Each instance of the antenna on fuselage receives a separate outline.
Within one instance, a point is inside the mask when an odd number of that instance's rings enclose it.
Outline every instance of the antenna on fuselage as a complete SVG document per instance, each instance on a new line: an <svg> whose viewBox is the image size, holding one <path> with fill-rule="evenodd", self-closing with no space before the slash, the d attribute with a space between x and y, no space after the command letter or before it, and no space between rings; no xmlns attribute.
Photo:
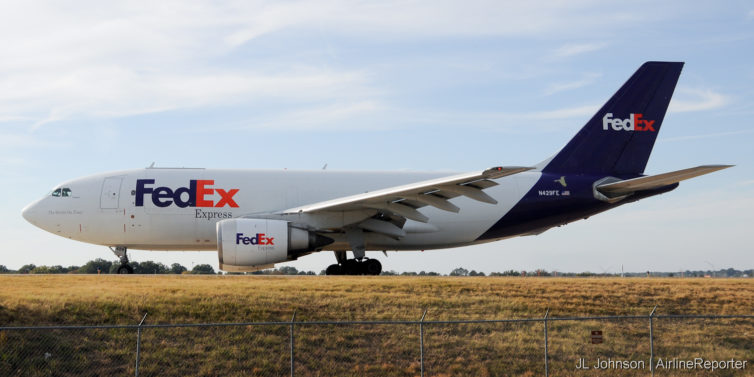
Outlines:
<svg viewBox="0 0 754 377"><path fill-rule="evenodd" d="M326 170L328 164L326 162L322 168L322 170Z"/></svg>
<svg viewBox="0 0 754 377"><path fill-rule="evenodd" d="M155 161L154 161L146 168L154 168L155 164Z"/></svg>

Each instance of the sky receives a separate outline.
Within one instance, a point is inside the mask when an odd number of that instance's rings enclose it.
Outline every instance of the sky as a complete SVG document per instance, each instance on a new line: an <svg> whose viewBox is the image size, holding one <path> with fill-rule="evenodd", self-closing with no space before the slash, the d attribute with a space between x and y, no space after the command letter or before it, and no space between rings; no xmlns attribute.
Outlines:
<svg viewBox="0 0 754 377"><path fill-rule="evenodd" d="M525 2L503 1L154 1L9 2L0 6L0 192L0 263L14 270L24 264L77 266L96 258L116 259L107 248L61 238L30 225L21 216L21 209L63 181L100 172L145 167L149 165L219 168L319 169L326 164L329 170L473 171L500 165L533 165L559 150L642 63L652 59L686 62L646 172L653 174L705 164L732 164L736 167L685 182L673 192L626 206L545 233L476 246L436 251L375 254L385 270L449 272L457 266L484 272L539 269L582 272L667 271L754 267L754 148L754 6L749 2L642 1L618 2L590 0ZM132 261L218 265L216 252L156 252L129 250ZM281 264L318 272L335 260L328 251Z"/></svg>

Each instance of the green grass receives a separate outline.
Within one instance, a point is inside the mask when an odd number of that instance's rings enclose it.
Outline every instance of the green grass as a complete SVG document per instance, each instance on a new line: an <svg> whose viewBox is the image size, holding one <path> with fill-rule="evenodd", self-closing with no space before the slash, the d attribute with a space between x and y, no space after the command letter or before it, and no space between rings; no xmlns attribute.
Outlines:
<svg viewBox="0 0 754 377"><path fill-rule="evenodd" d="M162 275L151 276L87 275L50 275L46 276L0 276L0 325L5 326L39 325L136 324L147 311L147 324L226 322L289 321L295 310L297 321L340 320L419 320L424 309L428 309L426 320L540 318L549 308L551 317L604 315L646 315L658 304L658 314L754 314L754 279L439 277L210 276ZM248 326L197 328L148 328L142 334L142 375L285 375L289 373L289 326ZM296 375L312 376L341 375L419 376L419 328L414 325L296 325ZM429 324L425 326L425 370L432 376L471 375L543 375L543 326L539 323ZM0 331L0 375L72 375L133 374L136 333L131 330L64 330L28 331ZM555 375L598 375L597 371L578 372L573 369L578 358L649 359L648 321L643 319L627 321L554 321L549 324L550 366ZM668 357L736 358L754 363L754 320L673 320L655 320L655 354ZM590 345L589 331L600 328L606 336L604 345ZM612 375L636 375L637 371L613 371ZM690 375L685 372L666 372L657 375ZM747 375L753 366L741 374L719 373L710 375Z"/></svg>

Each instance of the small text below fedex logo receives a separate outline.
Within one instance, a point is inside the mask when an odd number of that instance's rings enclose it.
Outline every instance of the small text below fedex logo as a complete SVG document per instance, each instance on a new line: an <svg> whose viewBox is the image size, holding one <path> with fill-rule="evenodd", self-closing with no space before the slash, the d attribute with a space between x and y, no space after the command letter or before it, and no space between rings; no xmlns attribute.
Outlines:
<svg viewBox="0 0 754 377"><path fill-rule="evenodd" d="M611 128L616 131L647 131L656 132L653 126L656 120L650 120L642 119L643 114L637 114L631 113L627 119L613 118L613 113L606 113L602 119L603 123L603 130L607 131Z"/></svg>

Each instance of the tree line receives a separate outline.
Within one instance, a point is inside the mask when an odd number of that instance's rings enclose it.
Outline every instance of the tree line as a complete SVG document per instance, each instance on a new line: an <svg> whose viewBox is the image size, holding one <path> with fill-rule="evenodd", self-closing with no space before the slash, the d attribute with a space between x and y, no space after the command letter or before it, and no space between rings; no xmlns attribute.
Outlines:
<svg viewBox="0 0 754 377"><path fill-rule="evenodd" d="M88 262L82 266L72 266L64 267L60 265L48 266L37 266L33 264L28 264L21 267L16 271L8 269L5 265L0 265L0 273L35 274L116 274L117 270L120 265L118 262L113 262L100 258ZM193 267L190 271L185 267L178 263L174 263L169 266L159 262L148 261L138 262L132 261L129 263L134 270L134 273L141 274L216 274L214 268L208 264L200 264Z"/></svg>
<svg viewBox="0 0 754 377"><path fill-rule="evenodd" d="M325 275L324 269L318 273L300 270L294 267L288 266L247 273L236 273L217 271L209 264L201 264L193 266L191 270L178 263L174 263L169 266L159 262L150 261L136 262L131 260L130 264L136 274L202 274L249 275ZM501 272L492 272L488 274L459 267L452 270L448 275L432 271L408 272L384 271L380 274L389 276L529 276L588 277L620 277L621 273L563 272L553 272L541 269L530 271L523 271L509 270ZM97 258L81 266L72 266L64 267L59 265L49 266L37 266L33 264L24 265L17 270L11 270L0 264L0 274L116 274L120 262L112 262L101 258ZM729 268L716 271L651 272L641 273L625 273L624 276L629 277L651 276L658 277L750 277L754 276L754 269L740 270Z"/></svg>

